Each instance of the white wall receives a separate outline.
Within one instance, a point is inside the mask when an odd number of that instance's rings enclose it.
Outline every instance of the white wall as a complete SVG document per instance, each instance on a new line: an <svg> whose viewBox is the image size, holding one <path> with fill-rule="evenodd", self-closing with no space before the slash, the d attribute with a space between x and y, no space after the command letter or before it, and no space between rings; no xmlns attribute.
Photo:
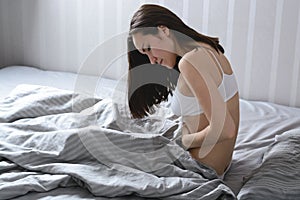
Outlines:
<svg viewBox="0 0 300 200"><path fill-rule="evenodd" d="M130 19L136 9L143 3L154 3L166 6L183 18L185 22L200 32L214 36L218 36L235 71L237 76L242 97L247 99L264 100L294 106L300 106L300 0L158 0L154 1L140 0L11 0L0 0L0 66L4 66L16 64L36 66L45 69L49 69L97 74L101 74L105 68L105 75L116 78L121 76L127 69L124 34L128 29ZM95 56L86 62L88 67L80 68L91 51L100 45L103 56Z"/></svg>

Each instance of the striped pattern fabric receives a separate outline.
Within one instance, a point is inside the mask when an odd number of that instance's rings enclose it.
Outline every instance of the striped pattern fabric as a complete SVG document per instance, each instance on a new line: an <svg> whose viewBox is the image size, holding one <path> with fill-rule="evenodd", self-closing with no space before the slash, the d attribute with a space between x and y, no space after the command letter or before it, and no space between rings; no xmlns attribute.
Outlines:
<svg viewBox="0 0 300 200"><path fill-rule="evenodd" d="M238 199L242 200L247 199L252 199L263 200L268 199L285 200L300 199L300 129L295 129L285 132L284 134L276 136L276 141L268 147L268 149L264 155L262 160L262 164L249 175L246 178L245 183L238 195Z"/></svg>
<svg viewBox="0 0 300 200"><path fill-rule="evenodd" d="M45 192L57 188L79 186L85 188L95 196L109 197L134 196L161 199L235 199L233 192L218 178L213 170L202 165L191 158L189 154L180 147L171 135L180 129L180 125L167 118L163 127L158 126L154 119L134 120L122 118L115 105L110 99L99 99L49 87L22 85L16 88L10 95L0 101L0 199L7 199L26 194L30 191ZM126 124L127 130L123 131L122 124ZM132 127L131 131L128 127Z"/></svg>

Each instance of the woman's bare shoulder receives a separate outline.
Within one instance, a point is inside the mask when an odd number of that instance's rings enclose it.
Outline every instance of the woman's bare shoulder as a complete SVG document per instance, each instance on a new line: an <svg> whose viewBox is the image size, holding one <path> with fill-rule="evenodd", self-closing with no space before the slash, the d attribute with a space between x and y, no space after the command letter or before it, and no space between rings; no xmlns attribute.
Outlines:
<svg viewBox="0 0 300 200"><path fill-rule="evenodd" d="M204 49L203 48L199 46L200 47L196 47L184 54L183 58L187 58L192 57L204 55L206 54Z"/></svg>
<svg viewBox="0 0 300 200"><path fill-rule="evenodd" d="M200 68L206 68L205 66L213 64L210 61L210 60L205 49L201 48L202 47L197 47L190 51L185 54L184 55L180 61L179 64L179 69L182 70L189 70L192 65L195 69L205 70Z"/></svg>

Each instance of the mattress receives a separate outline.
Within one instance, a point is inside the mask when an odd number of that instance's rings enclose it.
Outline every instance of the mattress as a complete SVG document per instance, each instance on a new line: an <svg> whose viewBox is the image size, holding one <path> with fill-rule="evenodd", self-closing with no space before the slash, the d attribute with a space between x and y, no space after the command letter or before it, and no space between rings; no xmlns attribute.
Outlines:
<svg viewBox="0 0 300 200"><path fill-rule="evenodd" d="M240 114L241 118L240 123L239 132L236 143L231 166L224 178L224 184L229 187L238 199L263 199L267 197L279 197L276 199L292 199L298 195L300 190L299 180L300 174L300 160L296 158L299 154L300 128L300 109L261 101L252 101L240 99ZM83 93L95 96L97 98L111 98L118 85L125 86L114 80L82 75L79 77L75 73L47 71L25 66L11 66L0 70L0 98L4 98L20 84L24 84L50 87ZM107 199L104 197L96 197L83 187L76 186L64 188L59 187L44 193L32 192L22 196L16 197L14 199L43 199L50 196L60 199L66 198L75 199ZM137 196L133 197L117 197L114 199L140 199ZM119 88L125 96L124 87ZM77 85L80 83L81 87Z"/></svg>
<svg viewBox="0 0 300 200"><path fill-rule="evenodd" d="M118 82L114 80L106 78L102 78L94 76L86 75L79 75L74 73L55 71L49 71L27 66L9 66L1 69L0 78L0 98L4 97L10 93L17 85L24 84L29 84L38 85L49 86L81 93L88 94L100 97L106 97L112 95L112 91L116 86Z"/></svg>

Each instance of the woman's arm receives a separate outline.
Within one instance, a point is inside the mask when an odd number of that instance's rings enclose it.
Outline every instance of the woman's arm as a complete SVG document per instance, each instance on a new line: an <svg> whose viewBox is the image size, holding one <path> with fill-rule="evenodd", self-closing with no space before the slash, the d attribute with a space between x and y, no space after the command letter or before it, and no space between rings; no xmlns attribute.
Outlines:
<svg viewBox="0 0 300 200"><path fill-rule="evenodd" d="M208 69L216 67L214 63L204 50L197 50L199 51L194 51L187 54L182 58L179 64L179 68L182 76L190 89L198 100L203 110L205 115L209 122L208 126L199 132L188 134L183 134L182 141L185 146L189 148L212 146L215 144L231 138L235 137L236 128L232 117L227 109L226 104L223 99L218 90L218 87L216 83L213 79L211 73Z"/></svg>
<svg viewBox="0 0 300 200"><path fill-rule="evenodd" d="M183 145L188 149L195 148L203 147L207 146L211 146L215 144L235 137L235 126L233 120L231 116L227 116L225 122L226 124L227 125L223 127L222 133L213 133L212 127L210 124L200 131L199 132L191 133L188 128L186 124L183 125L183 129L182 134L183 135L182 140ZM205 138L206 142L204 143ZM229 114L227 111L227 115ZM225 128L227 129L229 130L225 130Z"/></svg>

